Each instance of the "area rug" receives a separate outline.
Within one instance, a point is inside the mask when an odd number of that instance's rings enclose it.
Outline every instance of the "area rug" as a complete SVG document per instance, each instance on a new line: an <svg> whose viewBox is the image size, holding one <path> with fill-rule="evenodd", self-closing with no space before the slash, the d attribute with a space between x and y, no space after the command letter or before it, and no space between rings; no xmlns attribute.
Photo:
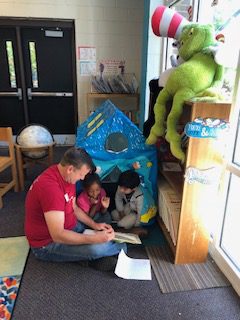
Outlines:
<svg viewBox="0 0 240 320"><path fill-rule="evenodd" d="M20 237L0 238L0 257L1 261L0 266L0 320L9 320L11 317L16 299L21 279L21 278L29 251L29 246L25 236Z"/></svg>
<svg viewBox="0 0 240 320"><path fill-rule="evenodd" d="M168 293L180 291L184 291L202 289L218 287L230 286L230 283L222 273L210 256L205 263L199 263L180 265L174 265L172 262L172 255L168 246L160 247L147 246L146 250L159 285L160 289L162 293Z"/></svg>
<svg viewBox="0 0 240 320"><path fill-rule="evenodd" d="M20 274L19 276L7 277L0 277L0 319L3 320L9 320L11 317L13 309L16 299L18 291L21 278Z"/></svg>
<svg viewBox="0 0 240 320"><path fill-rule="evenodd" d="M21 275L23 271L25 264L26 258L28 254L29 250L29 246L25 236L19 236L21 237L0 238L0 255L1 259L0 268L0 277L17 275Z"/></svg>

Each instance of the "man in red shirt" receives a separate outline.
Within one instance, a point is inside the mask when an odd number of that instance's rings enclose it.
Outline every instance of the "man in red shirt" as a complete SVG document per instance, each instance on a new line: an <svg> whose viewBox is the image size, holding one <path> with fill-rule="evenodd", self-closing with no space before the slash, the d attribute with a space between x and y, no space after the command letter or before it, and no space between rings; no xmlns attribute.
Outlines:
<svg viewBox="0 0 240 320"><path fill-rule="evenodd" d="M25 206L26 211L25 220L25 233L34 255L41 260L50 261L69 261L94 260L96 267L100 262L104 261L103 257L108 257L117 255L122 248L126 252L126 245L113 242L114 235L114 231L112 227L105 223L96 223L77 206L75 201L76 195L76 187L75 185L78 180L83 180L86 175L95 168L91 158L84 149L72 147L66 151L60 163L52 166L47 169L38 177L34 181L27 194ZM86 226L97 231L93 234L84 234L83 232ZM112 270L113 259L108 265Z"/></svg>

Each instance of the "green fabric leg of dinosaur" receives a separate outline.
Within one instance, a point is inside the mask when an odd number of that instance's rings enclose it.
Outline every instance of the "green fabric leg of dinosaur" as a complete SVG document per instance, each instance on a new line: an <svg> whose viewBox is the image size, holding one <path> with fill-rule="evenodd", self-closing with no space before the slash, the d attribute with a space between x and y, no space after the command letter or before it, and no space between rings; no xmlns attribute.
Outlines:
<svg viewBox="0 0 240 320"><path fill-rule="evenodd" d="M152 127L149 135L146 141L147 144L151 145L156 143L158 137L166 135L165 134L166 129L165 126L166 108L166 104L169 99L169 94L167 90L166 89L162 89L162 90L158 96L155 105L154 104L155 123ZM162 110L159 113L158 110Z"/></svg>
<svg viewBox="0 0 240 320"><path fill-rule="evenodd" d="M171 153L178 159L183 163L184 163L185 159L185 154L182 149L181 146L181 136L176 130L178 122L183 110L184 104L184 102L190 99L194 96L194 92L189 89L182 89L178 91L177 91L174 97L172 107L167 119L167 132L165 137L168 142L169 142L170 146Z"/></svg>
<svg viewBox="0 0 240 320"><path fill-rule="evenodd" d="M185 161L185 155L181 147L181 136L177 133L176 128L179 119L182 113L184 104L185 101L192 98L194 96L194 92L188 89L180 89L175 95L173 101L172 107L167 119L167 127L166 140L169 142L171 151L174 156L183 162ZM151 129L150 134L146 141L147 144L152 144L156 143L158 137L165 135L165 126L166 108L166 104L168 100L172 99L172 95L166 90L168 89L163 89L160 93L157 99L156 103L154 107L155 117L155 123Z"/></svg>

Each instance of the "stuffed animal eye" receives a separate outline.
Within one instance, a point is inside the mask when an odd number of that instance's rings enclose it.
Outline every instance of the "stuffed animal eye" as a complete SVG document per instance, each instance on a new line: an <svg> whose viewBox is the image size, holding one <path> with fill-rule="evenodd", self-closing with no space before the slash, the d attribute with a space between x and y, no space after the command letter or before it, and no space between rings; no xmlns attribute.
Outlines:
<svg viewBox="0 0 240 320"><path fill-rule="evenodd" d="M194 29L192 27L189 33L189 35L190 37L193 33Z"/></svg>
<svg viewBox="0 0 240 320"><path fill-rule="evenodd" d="M182 40L180 44L181 44L181 47L184 43Z"/></svg>

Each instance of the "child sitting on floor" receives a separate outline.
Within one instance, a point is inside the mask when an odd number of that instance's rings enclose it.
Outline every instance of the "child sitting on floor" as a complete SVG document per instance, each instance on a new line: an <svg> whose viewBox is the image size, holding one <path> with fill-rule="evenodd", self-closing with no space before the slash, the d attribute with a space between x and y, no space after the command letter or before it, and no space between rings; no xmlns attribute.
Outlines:
<svg viewBox="0 0 240 320"><path fill-rule="evenodd" d="M140 180L139 176L136 172L131 170L126 171L121 173L119 177L118 184L118 188L115 197L115 201L116 209L112 211L112 219L116 221L118 226L127 229L140 226L141 211L143 204L143 193L140 187Z"/></svg>
<svg viewBox="0 0 240 320"><path fill-rule="evenodd" d="M89 173L85 178L82 183L83 190L80 194L77 199L77 205L88 215L96 222L100 223L104 222L110 224L112 219L110 214L107 210L109 206L110 202L110 198L106 196L105 190L101 187L101 183L100 178L97 173Z"/></svg>

